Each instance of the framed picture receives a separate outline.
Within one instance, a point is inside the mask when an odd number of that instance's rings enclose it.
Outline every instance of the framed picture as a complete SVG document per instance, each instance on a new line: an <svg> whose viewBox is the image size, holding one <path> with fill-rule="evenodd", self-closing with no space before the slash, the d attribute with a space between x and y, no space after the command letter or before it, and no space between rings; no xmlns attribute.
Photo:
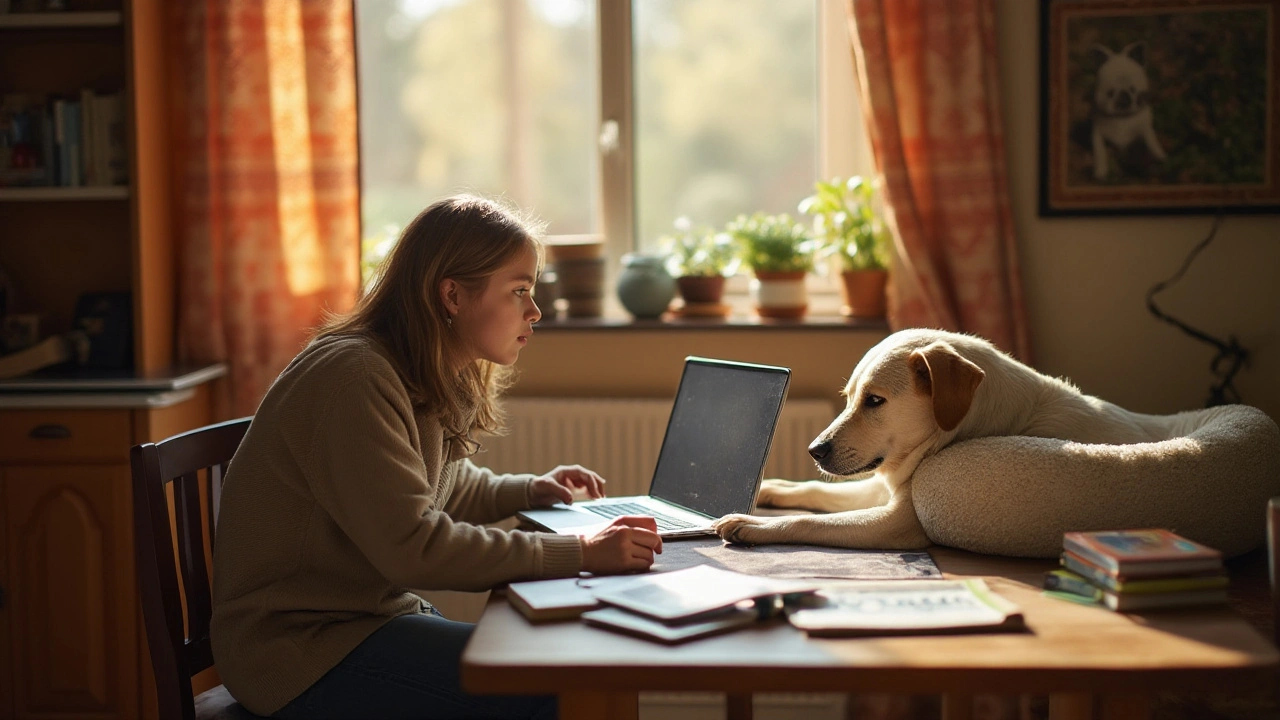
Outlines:
<svg viewBox="0 0 1280 720"><path fill-rule="evenodd" d="M1040 215L1146 215L1180 213L1280 213L1280 0L1040 0Z"/></svg>

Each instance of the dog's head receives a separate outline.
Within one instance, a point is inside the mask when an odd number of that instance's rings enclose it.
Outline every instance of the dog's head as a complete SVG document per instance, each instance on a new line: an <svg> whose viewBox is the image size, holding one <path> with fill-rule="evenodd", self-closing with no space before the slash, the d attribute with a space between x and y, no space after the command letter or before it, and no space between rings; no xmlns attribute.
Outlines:
<svg viewBox="0 0 1280 720"><path fill-rule="evenodd" d="M1094 100L1095 108L1102 114L1112 116L1126 116L1137 112L1148 105L1149 81L1144 67L1145 53L1145 42L1140 41L1128 44L1119 54L1102 45L1095 45L1092 51L1100 63L1097 73Z"/></svg>
<svg viewBox="0 0 1280 720"><path fill-rule="evenodd" d="M843 392L847 408L808 446L820 470L833 476L848 477L879 469L891 475L914 451L956 428L966 415L985 372L956 348L982 341L939 331L912 330L895 333L869 351L855 368Z"/></svg>

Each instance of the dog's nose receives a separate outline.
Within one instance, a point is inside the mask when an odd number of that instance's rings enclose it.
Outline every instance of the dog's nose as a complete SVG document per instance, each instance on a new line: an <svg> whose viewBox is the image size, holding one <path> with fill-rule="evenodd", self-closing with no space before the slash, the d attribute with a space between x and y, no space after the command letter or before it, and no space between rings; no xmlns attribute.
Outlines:
<svg viewBox="0 0 1280 720"><path fill-rule="evenodd" d="M808 448L809 454L817 461L822 461L829 455L832 449L832 443L828 440L811 444Z"/></svg>

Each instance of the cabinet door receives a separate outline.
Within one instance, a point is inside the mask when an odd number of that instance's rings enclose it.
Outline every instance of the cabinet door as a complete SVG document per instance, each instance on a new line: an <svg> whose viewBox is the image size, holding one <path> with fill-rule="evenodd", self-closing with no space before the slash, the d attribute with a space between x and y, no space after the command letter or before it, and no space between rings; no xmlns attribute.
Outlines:
<svg viewBox="0 0 1280 720"><path fill-rule="evenodd" d="M11 623L11 580L8 572L7 535L4 531L7 526L7 518L0 514L0 534L0 720L11 720L16 710L14 703L14 690L10 652L11 644L11 635L9 630ZM6 495L6 469L0 465L0 508L8 508L11 504Z"/></svg>
<svg viewBox="0 0 1280 720"><path fill-rule="evenodd" d="M4 474L4 508L9 579L7 606L11 635L14 717L19 719L92 717L98 720L136 718L138 701L136 592L132 542L130 476L127 464L49 466L10 466Z"/></svg>

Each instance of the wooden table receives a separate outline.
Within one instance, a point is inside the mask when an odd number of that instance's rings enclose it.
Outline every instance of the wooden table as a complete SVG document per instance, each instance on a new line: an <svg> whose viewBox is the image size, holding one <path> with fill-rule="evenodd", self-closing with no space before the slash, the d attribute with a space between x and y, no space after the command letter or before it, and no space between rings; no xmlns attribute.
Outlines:
<svg viewBox="0 0 1280 720"><path fill-rule="evenodd" d="M938 547L929 551L947 577L984 577L992 589L1022 607L1030 630L1026 633L841 639L812 639L781 621L670 647L570 622L533 626L499 597L491 599L464 654L462 672L464 688L477 693L559 694L561 718L636 718L639 691L699 691L728 693L730 717L750 717L750 692L852 692L942 694L945 718L970 718L973 694L1049 694L1052 719L1114 718L1140 719L1149 717L1154 692L1228 692L1255 689L1274 682L1280 657L1275 647L1229 607L1193 608L1124 615L1040 596L1039 582L1053 561L998 558Z"/></svg>

